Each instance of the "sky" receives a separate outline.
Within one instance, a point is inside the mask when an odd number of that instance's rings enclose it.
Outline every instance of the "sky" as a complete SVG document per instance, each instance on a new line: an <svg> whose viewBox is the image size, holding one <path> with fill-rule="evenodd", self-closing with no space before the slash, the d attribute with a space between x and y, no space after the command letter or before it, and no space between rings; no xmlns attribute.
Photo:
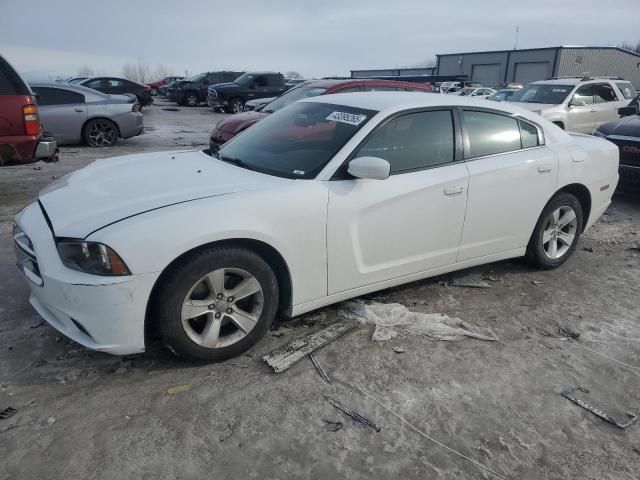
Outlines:
<svg viewBox="0 0 640 480"><path fill-rule="evenodd" d="M329 76L348 76L351 69L390 68L427 65L439 53L449 53L514 48L515 30L519 26L518 48L572 45L601 46L640 41L640 0L618 0L609 7L601 0L468 1L390 0L228 0L224 1L210 0L104 0L97 2L81 0L0 0L0 53L22 72L47 72L63 75L74 75L84 66L100 74L120 76L123 64L142 61L154 69L160 64L177 76L219 70L253 70L298 71L306 78Z"/></svg>

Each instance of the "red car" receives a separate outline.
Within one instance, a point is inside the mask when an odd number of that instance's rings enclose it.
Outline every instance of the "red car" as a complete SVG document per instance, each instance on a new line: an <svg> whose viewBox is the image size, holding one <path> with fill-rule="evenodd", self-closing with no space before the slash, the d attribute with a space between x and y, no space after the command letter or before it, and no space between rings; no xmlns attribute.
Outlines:
<svg viewBox="0 0 640 480"><path fill-rule="evenodd" d="M329 79L315 80L306 82L288 91L265 105L261 109L232 115L221 120L212 131L210 141L210 149L215 150L239 133L268 115L296 101L306 98L337 93L365 91L403 91L432 92L432 85L391 80L361 79L334 80Z"/></svg>
<svg viewBox="0 0 640 480"><path fill-rule="evenodd" d="M43 141L42 136L42 131L36 103L33 93L19 75L4 58L0 55L0 166L13 163L30 163L42 159L54 160L57 153L57 146L55 141Z"/></svg>
<svg viewBox="0 0 640 480"><path fill-rule="evenodd" d="M161 87L170 83L174 81L184 79L184 77L178 76L170 76L164 78L161 80L155 82L151 82L146 84L150 87L150 94L154 96L158 94Z"/></svg>

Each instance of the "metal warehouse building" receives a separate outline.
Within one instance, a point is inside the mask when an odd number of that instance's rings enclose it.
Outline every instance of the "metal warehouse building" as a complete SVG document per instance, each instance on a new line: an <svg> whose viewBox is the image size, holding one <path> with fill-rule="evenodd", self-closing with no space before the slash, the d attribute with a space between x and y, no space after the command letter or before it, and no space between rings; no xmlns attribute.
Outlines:
<svg viewBox="0 0 640 480"><path fill-rule="evenodd" d="M617 47L585 47L564 46L543 48L444 54L437 55L436 68L413 69L351 70L351 77L434 75L439 77L456 76L465 76L468 81L478 82L488 86L511 82L517 82L526 85L534 81L555 77L572 76L619 76L632 82L637 90L640 90L640 55Z"/></svg>

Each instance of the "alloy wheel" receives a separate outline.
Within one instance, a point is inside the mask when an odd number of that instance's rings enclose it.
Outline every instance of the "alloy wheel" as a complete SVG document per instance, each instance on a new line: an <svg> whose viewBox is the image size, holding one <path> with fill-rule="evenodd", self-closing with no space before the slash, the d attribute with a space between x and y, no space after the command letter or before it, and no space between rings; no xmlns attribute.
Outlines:
<svg viewBox="0 0 640 480"><path fill-rule="evenodd" d="M574 242L577 228L577 219L575 211L570 207L566 206L562 206L552 212L547 221L543 234L543 239L542 241L545 254L550 259L556 260L564 256L570 249Z"/></svg>
<svg viewBox="0 0 640 480"><path fill-rule="evenodd" d="M100 147L113 145L117 138L117 132L114 125L110 122L100 121L94 121L91 125L88 131L88 137L91 144Z"/></svg>
<svg viewBox="0 0 640 480"><path fill-rule="evenodd" d="M244 108L242 102L238 101L234 101L232 105L232 110L234 114L240 113L243 112Z"/></svg>
<svg viewBox="0 0 640 480"><path fill-rule="evenodd" d="M263 290L258 280L251 274L245 270L234 268L222 268L213 271L198 280L190 289L184 299L181 310L181 320L184 331L193 342L205 348L217 348L226 347L238 342L249 334L257 324L262 313L264 302Z"/></svg>

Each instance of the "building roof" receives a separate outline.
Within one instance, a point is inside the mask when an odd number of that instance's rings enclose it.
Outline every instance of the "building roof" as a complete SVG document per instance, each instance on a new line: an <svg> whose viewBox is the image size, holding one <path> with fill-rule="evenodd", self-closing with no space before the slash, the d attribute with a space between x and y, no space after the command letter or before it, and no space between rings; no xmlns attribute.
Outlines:
<svg viewBox="0 0 640 480"><path fill-rule="evenodd" d="M514 49L506 50L482 51L475 51L455 53L437 54L436 57L447 56L457 56L477 54L491 54L515 52L525 52L549 50L570 49L588 49L595 50L600 49L615 50L635 56L640 57L638 53L615 46L577 46L572 45L568 46L556 46L522 49L512 50Z"/></svg>

